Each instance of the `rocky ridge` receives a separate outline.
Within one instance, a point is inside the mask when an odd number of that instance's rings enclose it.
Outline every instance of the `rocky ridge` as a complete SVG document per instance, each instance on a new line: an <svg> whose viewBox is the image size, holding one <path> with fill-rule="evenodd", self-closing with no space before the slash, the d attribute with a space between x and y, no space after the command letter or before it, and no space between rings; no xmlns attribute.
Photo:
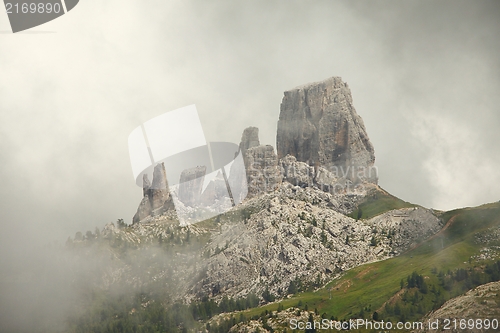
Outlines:
<svg viewBox="0 0 500 333"><path fill-rule="evenodd" d="M317 322L321 322L323 318L313 311L307 311L292 307L281 311L272 311L264 318L260 318L255 320L251 320L247 322L239 323L233 326L229 331L229 333L236 333L259 332L263 333L272 332L284 332L293 328L292 327L291 322L298 326L299 321L304 327L310 318ZM221 314L211 319L208 323L219 325L222 321L230 319L232 314ZM329 321L327 322L334 327L336 321Z"/></svg>
<svg viewBox="0 0 500 333"><path fill-rule="evenodd" d="M107 225L100 236L126 248L155 253L156 259L161 253L161 248L180 247L176 252L170 254L166 262L149 259L141 263L124 261L117 255L116 259L123 263L105 272L102 281L118 281L129 286L147 286L156 281L175 281L175 289L170 291L172 299L182 299L187 302L209 297L218 301L224 297L237 298L253 293L260 296L266 289L279 299L297 291L292 285L301 285L303 289L319 288L349 269L363 264L396 256L440 229L441 221L429 210L422 208L409 208L385 213L368 220L355 220L343 214L363 196L340 194L334 195L314 187L300 187L284 181L278 190L247 200L238 208L201 223L188 226L179 226L173 211L146 219L148 223L138 223L126 228L118 228L111 224ZM180 254L182 247L199 238L204 239L195 250L185 254ZM143 267L137 271L136 266Z"/></svg>

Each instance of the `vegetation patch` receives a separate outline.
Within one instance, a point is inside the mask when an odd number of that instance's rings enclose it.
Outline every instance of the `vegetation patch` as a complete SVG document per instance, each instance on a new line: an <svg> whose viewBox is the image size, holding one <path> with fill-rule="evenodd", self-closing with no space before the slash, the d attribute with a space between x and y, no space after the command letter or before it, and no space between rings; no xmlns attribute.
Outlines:
<svg viewBox="0 0 500 333"><path fill-rule="evenodd" d="M396 197L381 189L376 189L364 198L362 202L358 205L357 209L352 212L349 216L357 220L362 219L369 219L373 217L395 209L410 208L418 206L404 201Z"/></svg>

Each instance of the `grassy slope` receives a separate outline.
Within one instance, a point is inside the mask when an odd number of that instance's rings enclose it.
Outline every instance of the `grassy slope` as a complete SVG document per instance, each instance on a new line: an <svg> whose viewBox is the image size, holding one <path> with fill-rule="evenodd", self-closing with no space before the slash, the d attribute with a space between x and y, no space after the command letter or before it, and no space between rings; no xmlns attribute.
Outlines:
<svg viewBox="0 0 500 333"><path fill-rule="evenodd" d="M359 204L357 209L352 212L349 216L353 218L357 219L361 209L361 219L368 219L370 218L391 210L403 208L409 208L417 206L413 204L406 202L392 195L380 188L374 190Z"/></svg>
<svg viewBox="0 0 500 333"><path fill-rule="evenodd" d="M431 276L431 268L437 268L443 270L462 268L470 266L468 260L473 255L478 254L482 245L475 243L474 238L475 234L492 226L500 226L500 203L493 203L474 208L467 208L448 212L443 214L443 219L451 224L434 237L424 242L419 246L398 257L379 262L363 265L349 271L341 278L332 282L325 287L315 292L303 293L281 302L285 308L297 305L299 301L307 305L310 310L317 308L320 313L326 313L329 318L332 314L339 319L347 318L353 313L358 313L360 309L369 306L372 312L382 307L384 303L400 290L400 281L415 271L424 276ZM266 306L248 311L249 316L260 314L264 309L277 310L278 304L271 304Z"/></svg>
<svg viewBox="0 0 500 333"><path fill-rule="evenodd" d="M400 281L408 276L414 271L429 278L428 282L436 283L436 276L430 272L434 268L445 271L449 269L466 268L470 266L469 259L472 255L477 255L484 245L475 243L475 235L493 226L500 226L500 203L493 203L474 208L467 208L444 213L440 216L447 224L443 230L417 247L398 257L383 261L360 266L348 271L339 279L333 281L323 288L315 292L302 293L280 302L285 308L297 306L300 302L303 309L306 304L309 310L318 309L319 313L325 313L327 317L334 316L341 320L356 315L364 308L369 308L365 311L369 314L382 308L384 304L400 291ZM376 195L361 204L363 217L367 218L394 208L409 207L414 206L379 190ZM277 310L279 304L275 303L262 307L250 309L243 312L246 318L259 315L266 310ZM217 220L215 218L202 223L204 227L211 229L217 229ZM239 218L244 218L252 212L240 212ZM219 219L233 219L237 216L223 217ZM448 299L452 295L443 295Z"/></svg>

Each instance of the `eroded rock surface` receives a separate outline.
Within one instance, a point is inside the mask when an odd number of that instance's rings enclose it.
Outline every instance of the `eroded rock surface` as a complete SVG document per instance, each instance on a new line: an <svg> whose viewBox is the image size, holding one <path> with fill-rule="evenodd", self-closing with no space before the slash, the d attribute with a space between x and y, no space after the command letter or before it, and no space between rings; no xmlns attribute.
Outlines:
<svg viewBox="0 0 500 333"><path fill-rule="evenodd" d="M262 145L250 148L246 152L245 158L247 161L247 167L246 171L247 173L248 195L250 197L260 194L274 191L278 188L282 178L281 175L281 171L278 165L278 160L273 147L269 145Z"/></svg>
<svg viewBox="0 0 500 333"><path fill-rule="evenodd" d="M258 136L259 132L258 128L256 127L249 127L244 130L239 147L245 157L246 151L250 148L260 146L260 141Z"/></svg>
<svg viewBox="0 0 500 333"><path fill-rule="evenodd" d="M143 198L133 218L133 223L140 222L151 216L159 215L163 213L166 209L170 209L173 205L172 199L169 191L165 168L163 162L155 166L153 173L153 180L151 184L146 173L143 177Z"/></svg>
<svg viewBox="0 0 500 333"><path fill-rule="evenodd" d="M281 109L278 123L277 142L277 152L280 159L289 154L296 157L298 161L305 162L312 166L321 166L339 175L344 174L346 178L352 181L364 180L377 183L376 170L372 170L375 160L374 149L368 137L363 121L354 108L349 86L338 77L333 77L324 81L305 85L285 92L281 105Z"/></svg>

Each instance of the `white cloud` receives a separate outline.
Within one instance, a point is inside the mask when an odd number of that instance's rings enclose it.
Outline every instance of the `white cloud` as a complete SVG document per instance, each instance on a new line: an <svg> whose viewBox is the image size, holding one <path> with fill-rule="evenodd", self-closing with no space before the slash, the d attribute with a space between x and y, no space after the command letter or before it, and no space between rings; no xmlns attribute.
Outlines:
<svg viewBox="0 0 500 333"><path fill-rule="evenodd" d="M444 210L477 205L490 201L494 191L500 198L500 190L494 189L500 180L500 175L497 170L498 161L496 155L490 154L484 148L482 137L469 126L458 119L442 114L443 112L436 111L434 112L414 112L410 122L412 125L411 132L421 143L427 151L427 155L421 163L425 171L425 175L433 188L431 200L433 207Z"/></svg>

